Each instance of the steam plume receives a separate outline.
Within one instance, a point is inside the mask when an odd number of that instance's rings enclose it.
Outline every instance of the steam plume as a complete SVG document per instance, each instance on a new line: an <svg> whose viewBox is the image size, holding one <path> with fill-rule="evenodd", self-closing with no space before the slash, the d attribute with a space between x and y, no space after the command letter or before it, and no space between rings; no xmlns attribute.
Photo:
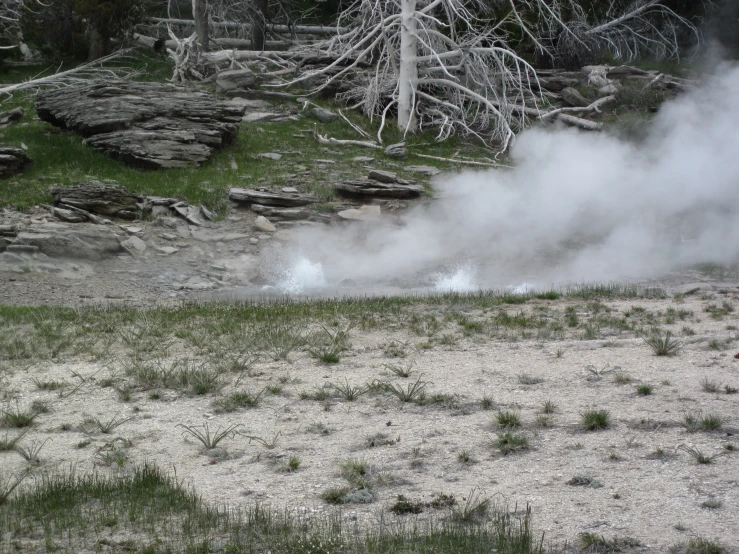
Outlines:
<svg viewBox="0 0 739 554"><path fill-rule="evenodd" d="M521 135L511 152L516 169L505 171L462 172L434 183L434 188L442 197L406 212L399 222L352 225L342 230L302 230L297 237L299 253L321 266L329 283L351 278L361 284L400 282L419 287L432 286L441 275L453 276L462 268L469 268L464 287L469 287L469 274L480 288L498 288L526 281L544 287L555 284L649 278L699 262L736 262L739 244L739 66L723 65L702 88L665 104L647 131L645 139L637 143L605 134L592 134L564 128L530 130Z"/></svg>

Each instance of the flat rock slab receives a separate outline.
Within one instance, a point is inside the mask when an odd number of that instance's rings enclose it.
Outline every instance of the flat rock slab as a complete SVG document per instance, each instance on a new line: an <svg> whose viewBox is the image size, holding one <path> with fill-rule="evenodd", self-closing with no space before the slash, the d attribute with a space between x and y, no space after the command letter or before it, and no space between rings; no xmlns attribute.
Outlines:
<svg viewBox="0 0 739 554"><path fill-rule="evenodd" d="M132 166L147 168L197 167L209 159L214 151L232 142L237 135L244 107L219 101L209 93L162 83L145 83L114 80L102 83L76 85L40 93L36 102L36 112L41 119L59 127L70 129L85 137L87 144Z"/></svg>
<svg viewBox="0 0 739 554"><path fill-rule="evenodd" d="M318 202L318 198L314 196L305 194L285 193L270 192L251 189L237 188L231 188L229 192L229 199L236 202L250 204L259 204L269 206L296 207L310 204Z"/></svg>
<svg viewBox="0 0 739 554"><path fill-rule="evenodd" d="M117 217L132 220L137 218L139 210L138 203L143 202L143 197L131 193L120 185L106 184L95 181L72 186L54 187L50 189L55 206L63 206L76 208L101 215Z"/></svg>
<svg viewBox="0 0 739 554"><path fill-rule="evenodd" d="M437 168L432 166L424 165L411 165L404 167L404 170L408 172L419 173L424 175L433 176L437 175L442 172Z"/></svg>
<svg viewBox="0 0 739 554"><path fill-rule="evenodd" d="M22 149L14 148L8 148L2 147L0 150L0 178L5 178L14 175L23 171L27 165L31 163L31 160Z"/></svg>
<svg viewBox="0 0 739 554"><path fill-rule="evenodd" d="M303 208L283 208L271 207L258 204L252 204L251 209L255 212L270 218L292 220L305 220L310 218L315 213L311 210Z"/></svg>
<svg viewBox="0 0 739 554"><path fill-rule="evenodd" d="M44 224L32 225L20 232L13 244L18 245L34 246L41 252L52 258L59 258L100 260L120 254L124 251L117 236L110 230L100 226L90 227L84 227L52 223L44 223Z"/></svg>
<svg viewBox="0 0 739 554"><path fill-rule="evenodd" d="M400 198L407 198L418 197L426 191L422 185L388 183L382 183L377 181L366 179L359 179L335 184L334 189L339 193L350 195L370 196Z"/></svg>

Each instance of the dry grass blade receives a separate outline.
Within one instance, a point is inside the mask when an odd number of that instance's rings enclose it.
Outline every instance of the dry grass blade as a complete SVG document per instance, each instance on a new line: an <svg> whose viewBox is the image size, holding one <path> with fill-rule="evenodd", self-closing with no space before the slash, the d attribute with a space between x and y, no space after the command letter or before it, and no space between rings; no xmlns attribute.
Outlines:
<svg viewBox="0 0 739 554"><path fill-rule="evenodd" d="M186 433L199 441L208 450L215 448L223 440L228 437L233 437L236 433L238 428L242 426L241 424L233 424L223 429L219 427L212 434L208 422L204 422L202 430L193 426L189 426L182 424L176 425L184 429L183 434Z"/></svg>

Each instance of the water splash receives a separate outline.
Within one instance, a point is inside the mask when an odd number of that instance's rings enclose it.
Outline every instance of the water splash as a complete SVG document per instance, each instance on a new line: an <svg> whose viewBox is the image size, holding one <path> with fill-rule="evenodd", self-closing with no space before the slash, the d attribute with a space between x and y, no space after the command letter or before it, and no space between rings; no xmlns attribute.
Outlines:
<svg viewBox="0 0 739 554"><path fill-rule="evenodd" d="M475 278L475 272L470 266L459 266L450 274L437 274L434 284L434 289L438 292L456 292L465 293L478 291L480 287Z"/></svg>
<svg viewBox="0 0 739 554"><path fill-rule="evenodd" d="M519 285L512 285L506 288L513 294L519 295L523 295L530 292L534 289L533 285L524 282Z"/></svg>
<svg viewBox="0 0 739 554"><path fill-rule="evenodd" d="M304 256L300 256L295 259L286 268L280 281L276 284L275 288L286 294L301 294L326 287L327 285L322 264L319 262L314 263Z"/></svg>

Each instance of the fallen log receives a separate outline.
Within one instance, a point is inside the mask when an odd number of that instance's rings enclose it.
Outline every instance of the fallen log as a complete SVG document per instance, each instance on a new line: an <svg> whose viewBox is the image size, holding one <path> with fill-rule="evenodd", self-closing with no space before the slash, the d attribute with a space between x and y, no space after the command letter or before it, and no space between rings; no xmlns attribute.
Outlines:
<svg viewBox="0 0 739 554"><path fill-rule="evenodd" d="M297 25L289 25L273 24L267 26L267 29L280 33L309 34L325 34L344 33L349 32L349 28L344 27ZM194 26L194 20L184 19L172 19L151 17L149 21L156 24L163 24L179 26ZM225 28L230 29L249 30L254 26L250 23L228 22L216 22L210 21L209 25L216 28Z"/></svg>

